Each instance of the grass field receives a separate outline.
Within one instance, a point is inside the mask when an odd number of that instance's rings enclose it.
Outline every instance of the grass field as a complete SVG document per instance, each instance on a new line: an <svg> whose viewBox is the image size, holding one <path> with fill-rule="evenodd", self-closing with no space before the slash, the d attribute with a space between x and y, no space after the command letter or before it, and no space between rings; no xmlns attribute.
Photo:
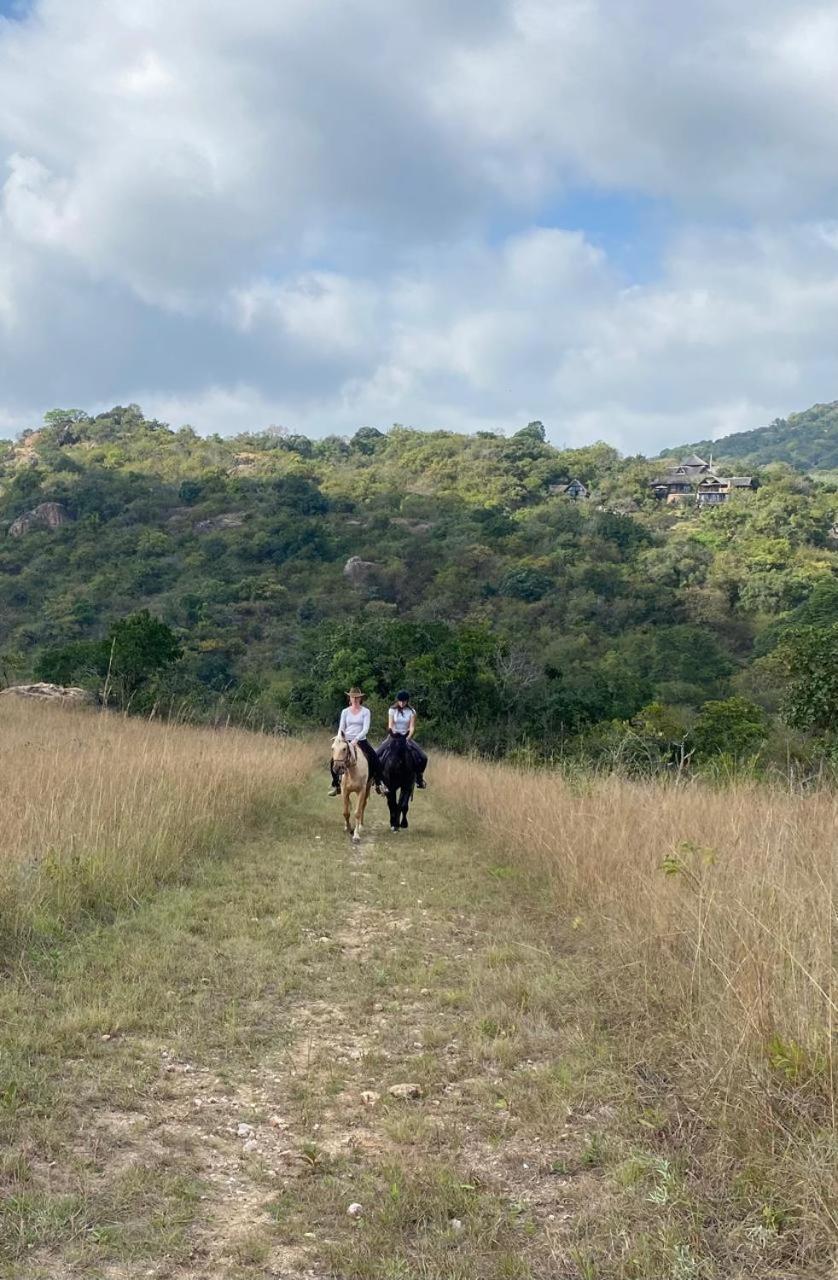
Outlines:
<svg viewBox="0 0 838 1280"><path fill-rule="evenodd" d="M32 933L52 933L85 916L101 917L136 902L153 888L180 877L196 860L229 848L231 840L270 824L283 809L287 791L308 775L316 757L313 745L233 730L171 729L162 724L42 705L7 697L0 704L0 747L2 751L4 794L2 829L3 857L0 866L0 945L12 946Z"/></svg>
<svg viewBox="0 0 838 1280"><path fill-rule="evenodd" d="M432 763L431 790L416 799L410 833L390 834L383 801L372 802L369 836L356 851L342 835L338 801L329 800L317 746L1 704L0 731L15 781L3 870L5 976L0 994L0 1273L5 1280L279 1278L287 1280L706 1280L824 1277L834 1274L836 1153L829 1035L834 799L752 789L676 791L604 780L571 787L549 776L452 760ZM391 1096L390 1086L418 1085L418 1097Z"/></svg>

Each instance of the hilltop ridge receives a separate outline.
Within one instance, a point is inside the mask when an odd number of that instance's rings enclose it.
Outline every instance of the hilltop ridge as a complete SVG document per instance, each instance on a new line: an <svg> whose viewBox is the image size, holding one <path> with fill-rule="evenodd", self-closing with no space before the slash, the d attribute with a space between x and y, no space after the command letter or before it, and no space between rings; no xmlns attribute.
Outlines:
<svg viewBox="0 0 838 1280"><path fill-rule="evenodd" d="M755 467L781 462L806 472L838 470L838 400L824 404L816 404L801 412L789 414L788 418L778 418L767 426L735 433L713 440L703 440L661 451L660 457L680 456L695 453L707 458L711 454L716 462L739 461Z"/></svg>

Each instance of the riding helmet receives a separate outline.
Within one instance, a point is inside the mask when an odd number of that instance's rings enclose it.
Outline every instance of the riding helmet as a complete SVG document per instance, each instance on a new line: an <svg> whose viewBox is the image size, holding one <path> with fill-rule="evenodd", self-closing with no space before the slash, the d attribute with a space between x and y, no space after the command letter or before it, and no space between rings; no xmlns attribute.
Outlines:
<svg viewBox="0 0 838 1280"><path fill-rule="evenodd" d="M400 690L396 695L396 702L410 702L410 696L409 692L405 690Z"/></svg>

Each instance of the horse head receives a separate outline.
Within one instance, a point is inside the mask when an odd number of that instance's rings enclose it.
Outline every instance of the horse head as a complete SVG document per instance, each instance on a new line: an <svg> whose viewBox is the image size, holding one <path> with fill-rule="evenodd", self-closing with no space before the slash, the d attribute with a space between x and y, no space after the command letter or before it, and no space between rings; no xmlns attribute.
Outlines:
<svg viewBox="0 0 838 1280"><path fill-rule="evenodd" d="M341 776L346 770L351 760L351 755L350 744L342 734L338 734L333 740L331 746L331 759L334 770L337 776Z"/></svg>

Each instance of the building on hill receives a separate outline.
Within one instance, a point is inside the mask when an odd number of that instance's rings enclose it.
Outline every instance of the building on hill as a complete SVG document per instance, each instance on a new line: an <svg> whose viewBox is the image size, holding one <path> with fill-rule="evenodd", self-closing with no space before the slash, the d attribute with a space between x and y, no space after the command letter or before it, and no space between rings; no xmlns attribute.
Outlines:
<svg viewBox="0 0 838 1280"><path fill-rule="evenodd" d="M589 490L581 481L573 477L570 481L559 484L550 484L549 489L550 495L561 495L576 498L589 498Z"/></svg>
<svg viewBox="0 0 838 1280"><path fill-rule="evenodd" d="M667 504L678 505L694 502L701 506L713 506L727 501L731 494L737 490L752 489L756 486L753 478L748 476L727 477L719 475L711 460L707 461L693 453L682 461L671 464L667 471L651 481L650 485L655 497L666 500Z"/></svg>

